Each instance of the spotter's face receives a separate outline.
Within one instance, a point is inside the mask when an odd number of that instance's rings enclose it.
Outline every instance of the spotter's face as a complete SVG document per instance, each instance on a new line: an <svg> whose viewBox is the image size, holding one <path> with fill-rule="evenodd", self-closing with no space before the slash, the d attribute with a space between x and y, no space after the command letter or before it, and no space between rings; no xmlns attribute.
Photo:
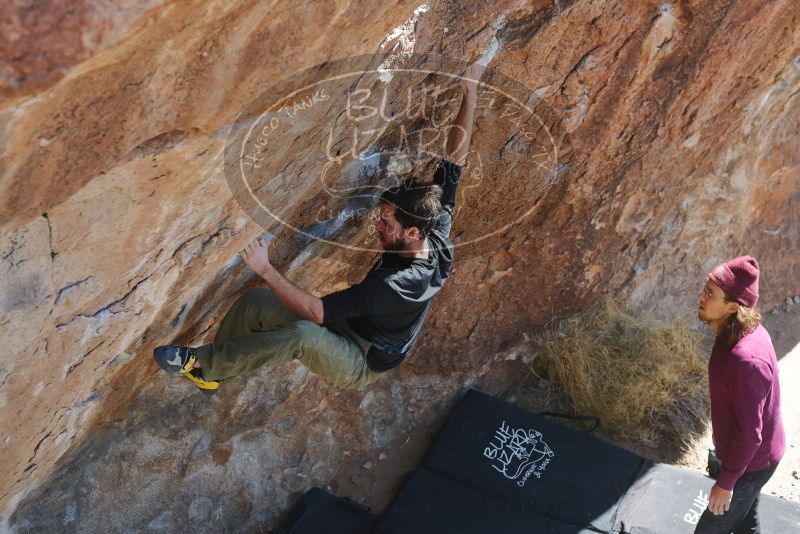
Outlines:
<svg viewBox="0 0 800 534"><path fill-rule="evenodd" d="M709 278L704 287L698 295L698 318L705 323L721 320L732 313L736 313L737 309L736 303L727 300L724 291L715 283Z"/></svg>

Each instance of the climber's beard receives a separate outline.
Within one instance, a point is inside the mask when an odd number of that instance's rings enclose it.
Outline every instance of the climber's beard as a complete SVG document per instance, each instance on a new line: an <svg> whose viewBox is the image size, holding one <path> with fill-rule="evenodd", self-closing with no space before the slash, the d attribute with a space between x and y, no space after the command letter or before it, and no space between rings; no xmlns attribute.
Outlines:
<svg viewBox="0 0 800 534"><path fill-rule="evenodd" d="M404 250L405 244L402 238L394 237L396 238L390 238L390 240L381 242L385 251L392 252L396 252Z"/></svg>

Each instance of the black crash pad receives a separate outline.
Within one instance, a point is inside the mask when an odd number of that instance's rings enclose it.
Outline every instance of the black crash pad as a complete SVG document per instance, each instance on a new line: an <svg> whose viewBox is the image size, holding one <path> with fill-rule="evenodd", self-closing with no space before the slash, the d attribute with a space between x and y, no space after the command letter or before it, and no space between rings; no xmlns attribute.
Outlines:
<svg viewBox="0 0 800 534"><path fill-rule="evenodd" d="M449 533L468 534L595 534L595 532L539 514L531 507L522 506L498 498L478 489L463 485L433 471L423 468L416 471L382 516L374 534L445 534Z"/></svg>
<svg viewBox="0 0 800 534"><path fill-rule="evenodd" d="M377 517L365 508L349 500L332 495L319 488L314 487L307 491L302 500L291 510L288 518L277 534L317 534L321 533L334 534L366 534L372 531Z"/></svg>
<svg viewBox="0 0 800 534"><path fill-rule="evenodd" d="M390 534L401 533L426 534L517 534L691 534L714 480L686 469L654 463L610 443L476 391L469 391L454 409L425 458L423 466L415 471L378 521L362 507L314 488L306 495L286 533ZM763 531L779 533L800 532L800 504L761 494Z"/></svg>
<svg viewBox="0 0 800 534"><path fill-rule="evenodd" d="M477 391L470 390L454 410L425 458L424 466L461 484L484 491L501 499L522 506L549 517L584 527L592 527L601 532L610 532L614 524L616 507L632 483L654 465L650 461L610 443Z"/></svg>

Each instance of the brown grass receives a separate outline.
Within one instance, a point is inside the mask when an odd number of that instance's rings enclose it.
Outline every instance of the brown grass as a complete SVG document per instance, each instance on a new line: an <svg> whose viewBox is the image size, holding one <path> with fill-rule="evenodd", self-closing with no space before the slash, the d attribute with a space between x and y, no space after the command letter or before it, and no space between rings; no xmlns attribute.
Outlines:
<svg viewBox="0 0 800 534"><path fill-rule="evenodd" d="M699 337L684 324L667 324L639 315L634 316L617 304L605 300L586 313L564 321L539 336L534 343L537 354L534 364L538 371L546 373L577 414L599 416L603 433L653 449L683 448L704 430L708 412L707 361L700 355Z"/></svg>

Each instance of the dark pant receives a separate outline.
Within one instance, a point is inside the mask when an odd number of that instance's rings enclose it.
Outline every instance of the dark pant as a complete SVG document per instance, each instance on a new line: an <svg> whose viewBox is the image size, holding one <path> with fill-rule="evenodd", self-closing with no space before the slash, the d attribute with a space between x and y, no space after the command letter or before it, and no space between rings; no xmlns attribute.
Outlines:
<svg viewBox="0 0 800 534"><path fill-rule="evenodd" d="M275 365L296 359L315 373L342 388L360 389L379 378L383 374L374 372L367 366L365 356L372 344L351 330L344 321L324 326L300 318L286 308L274 292L267 288L256 288L246 292L233 304L221 322L213 343L195 348L205 379L221 380L252 372L263 366Z"/></svg>
<svg viewBox="0 0 800 534"><path fill-rule="evenodd" d="M735 484L729 510L718 516L713 514L707 509L703 513L695 529L695 534L760 534L759 509L759 496L762 488L772 476L777 468L777 463L767 468L759 471L747 472L740 477Z"/></svg>

